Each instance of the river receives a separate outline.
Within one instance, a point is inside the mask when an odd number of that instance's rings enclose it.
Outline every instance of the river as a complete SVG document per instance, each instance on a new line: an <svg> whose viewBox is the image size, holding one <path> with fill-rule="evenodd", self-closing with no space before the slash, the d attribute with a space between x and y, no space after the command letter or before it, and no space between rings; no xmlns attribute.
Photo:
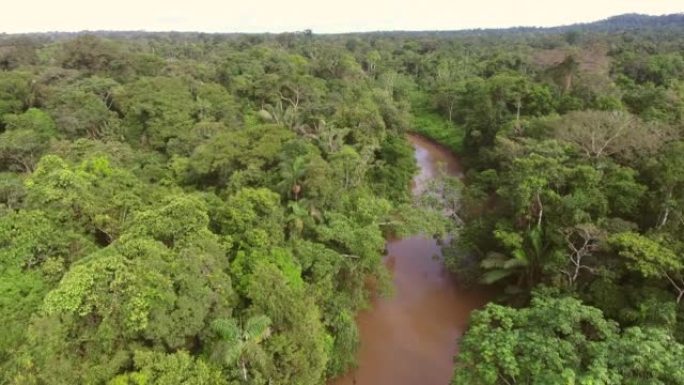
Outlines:
<svg viewBox="0 0 684 385"><path fill-rule="evenodd" d="M393 296L376 298L369 310L361 312L357 318L361 342L358 354L358 368L331 382L330 385L447 385L452 377L453 357L456 352L458 337L464 332L471 311L485 304L488 296L481 291L465 289L459 286L455 277L446 270L442 261L440 248L434 239L421 236L389 241L387 245L388 254L385 258L385 263L392 274L395 291ZM414 195L422 190L426 182L435 177L441 163L450 175L461 176L462 170L458 159L447 149L420 136L410 135L409 139L415 149L415 157L420 170L414 179L413 189Z"/></svg>

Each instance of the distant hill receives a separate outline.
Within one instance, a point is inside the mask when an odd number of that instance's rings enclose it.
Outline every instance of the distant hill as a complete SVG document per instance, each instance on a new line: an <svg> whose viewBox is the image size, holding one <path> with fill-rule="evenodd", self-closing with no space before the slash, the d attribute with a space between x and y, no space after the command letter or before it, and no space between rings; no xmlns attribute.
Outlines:
<svg viewBox="0 0 684 385"><path fill-rule="evenodd" d="M604 32L616 32L632 30L657 29L684 29L684 13L680 13L656 16L632 13L615 16L598 21L551 27L533 27L525 26L505 28L472 29L456 30L430 31L379 31L370 33L389 34L396 34L438 36L444 37L453 36L492 35L492 36L514 34L520 33L525 34L533 33L538 34L555 33L573 31ZM354 34L363 34L361 33L351 33Z"/></svg>
<svg viewBox="0 0 684 385"><path fill-rule="evenodd" d="M577 24L558 28L570 29L575 28L580 28L596 30L609 30L630 29L645 28L668 27L684 27L684 13L656 16L631 13L615 16L602 20L591 23Z"/></svg>

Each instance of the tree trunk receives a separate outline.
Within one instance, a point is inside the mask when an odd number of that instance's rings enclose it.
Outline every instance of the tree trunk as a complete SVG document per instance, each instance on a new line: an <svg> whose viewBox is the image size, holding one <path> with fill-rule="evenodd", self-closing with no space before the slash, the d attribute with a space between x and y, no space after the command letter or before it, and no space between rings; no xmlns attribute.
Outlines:
<svg viewBox="0 0 684 385"><path fill-rule="evenodd" d="M244 382L245 381L247 381L247 371L246 366L244 360L241 360L241 369Z"/></svg>
<svg viewBox="0 0 684 385"><path fill-rule="evenodd" d="M537 227L541 227L542 220L543 216L543 205L540 196L539 192L537 192L536 197L537 202L538 206L538 214Z"/></svg>
<svg viewBox="0 0 684 385"><path fill-rule="evenodd" d="M669 200L671 199L672 195L672 190L671 188L668 192L667 197L665 203L665 209L661 217L660 223L659 223L657 227L660 228L666 225L669 218L670 209L669 204Z"/></svg>
<svg viewBox="0 0 684 385"><path fill-rule="evenodd" d="M519 95L516 100L516 123L515 125L516 133L520 134L520 116L522 103Z"/></svg>

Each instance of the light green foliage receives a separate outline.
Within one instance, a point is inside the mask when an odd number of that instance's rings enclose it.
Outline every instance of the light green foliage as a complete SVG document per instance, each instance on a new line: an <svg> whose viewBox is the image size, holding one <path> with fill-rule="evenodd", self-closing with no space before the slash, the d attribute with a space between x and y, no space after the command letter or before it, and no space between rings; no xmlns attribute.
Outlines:
<svg viewBox="0 0 684 385"><path fill-rule="evenodd" d="M684 357L684 346L662 329L648 328L643 329L637 327L627 329L619 340L612 345L609 352L611 366L618 370L622 378L622 384L630 385L643 384L684 384L684 369L681 364Z"/></svg>
<svg viewBox="0 0 684 385"><path fill-rule="evenodd" d="M618 253L627 260L627 264L629 268L642 274L646 277L659 277L669 271L675 271L684 268L684 261L676 254L668 248L663 246L658 242L636 233L620 233L611 237L610 241L612 245L618 249Z"/></svg>
<svg viewBox="0 0 684 385"><path fill-rule="evenodd" d="M339 151L334 153L331 157L331 167L332 167L335 179L341 182L340 188L346 190L359 187L363 180L368 167L368 162L363 155L358 153L355 149L349 146L343 146Z"/></svg>
<svg viewBox="0 0 684 385"><path fill-rule="evenodd" d="M231 262L230 270L232 275L236 279L235 286L244 292L253 279L252 275L257 268L262 264L270 264L278 268L290 286L301 288L304 287L301 275L301 269L288 249L278 248L272 248L268 250L253 249L250 251L239 250L236 256Z"/></svg>
<svg viewBox="0 0 684 385"><path fill-rule="evenodd" d="M266 249L270 246L279 245L284 239L284 211L279 202L279 195L267 189L261 188L259 189L243 189L228 198L218 214L217 220L222 234L229 235L234 238L238 246L245 248L252 247Z"/></svg>
<svg viewBox="0 0 684 385"><path fill-rule="evenodd" d="M63 159L53 155L48 155L43 158L32 175L26 180L27 194L27 203L30 207L43 208L52 216L71 226L82 226L86 232L93 234L107 244L118 237L134 210L139 209L145 201L151 200L154 189L149 189L144 195L142 182L128 171L117 167L112 167L108 159L104 157L96 157L86 160L76 167L68 165Z"/></svg>
<svg viewBox="0 0 684 385"><path fill-rule="evenodd" d="M376 266L376 258L380 257L379 251L385 246L379 222L389 213L390 206L388 201L375 198L366 194L360 194L356 196L345 197L341 211L325 213L325 225L318 228L319 233L322 240L335 242L343 247L343 252L349 253L348 257L360 259L356 263L373 270Z"/></svg>
<svg viewBox="0 0 684 385"><path fill-rule="evenodd" d="M684 356L683 346L675 341L661 329L649 329L629 328L620 335L614 323L604 319L600 310L584 305L576 299L535 297L529 307L518 310L491 304L473 314L472 323L466 336L461 342L453 384L506 384L515 382L533 384L564 383L611 384L664 383L679 384L684 383L683 373L678 363Z"/></svg>
<svg viewBox="0 0 684 385"><path fill-rule="evenodd" d="M431 139L435 140L444 145L455 153L461 153L463 149L464 132L462 128L455 126L442 118L439 114L433 112L421 110L418 110L413 113L414 117L412 125L412 130Z"/></svg>
<svg viewBox="0 0 684 385"><path fill-rule="evenodd" d="M216 237L207 230L209 220L204 204L197 199L184 195L180 195L175 197L171 196L165 198L162 206L155 210L143 211L136 215L131 225L126 231L126 235L140 237L149 236L171 248L177 248L197 246L195 237L205 237L210 240Z"/></svg>
<svg viewBox="0 0 684 385"><path fill-rule="evenodd" d="M0 335L0 356L3 363L10 363L9 357L24 341L27 328L30 317L39 309L45 295L60 279L70 264L87 254L93 246L88 240L70 231L61 229L59 225L48 219L43 212L37 211L12 212L0 217L0 319L4 326Z"/></svg>
<svg viewBox="0 0 684 385"><path fill-rule="evenodd" d="M0 218L0 241L3 267L10 268L38 268L49 259L54 258L64 259L69 264L77 260L79 256L91 249L92 245L83 237L64 229L60 230L60 225L47 218L44 212L23 210L16 212L12 212Z"/></svg>
<svg viewBox="0 0 684 385"><path fill-rule="evenodd" d="M625 232L616 234L610 237L609 241L621 257L625 258L628 269L635 271L647 278L659 278L663 281L667 281L677 292L676 297L677 304L681 301L684 296L684 256L661 244L669 239L662 237L652 239L637 233L629 232Z"/></svg>
<svg viewBox="0 0 684 385"><path fill-rule="evenodd" d="M583 305L575 299L536 298L532 302L531 307L519 310L491 304L473 315L472 324L466 336L460 343L460 352L452 384L501 384L515 382L534 384L565 383L619 384L619 376L608 368L608 342L615 338L617 331L614 324L605 320L599 310Z"/></svg>
<svg viewBox="0 0 684 385"><path fill-rule="evenodd" d="M184 350L171 354L143 351L136 351L134 358L136 371L120 375L109 381L107 385L224 385L228 383L219 370L209 365L200 358L194 358Z"/></svg>
<svg viewBox="0 0 684 385"><path fill-rule="evenodd" d="M20 114L6 114L3 118L7 130L13 130L24 129L33 131L42 137L49 138L56 135L56 128L55 124L49 115L37 108L31 108Z"/></svg>

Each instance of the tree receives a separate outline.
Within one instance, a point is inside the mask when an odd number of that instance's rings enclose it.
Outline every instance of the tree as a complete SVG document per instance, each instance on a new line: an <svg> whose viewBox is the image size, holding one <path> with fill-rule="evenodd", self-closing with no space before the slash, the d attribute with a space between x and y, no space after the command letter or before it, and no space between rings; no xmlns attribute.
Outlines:
<svg viewBox="0 0 684 385"><path fill-rule="evenodd" d="M94 246L91 241L51 220L42 211L22 210L16 212L12 211L0 217L0 321L4 325L0 335L0 368L7 371L21 346L26 343L26 334L31 317L40 309L44 297L60 280L71 264L83 257L93 250Z"/></svg>
<svg viewBox="0 0 684 385"><path fill-rule="evenodd" d="M119 118L113 110L113 90L119 85L114 80L103 78L94 77L57 91L55 99L50 104L49 109L61 133L66 136L72 138L84 137L92 139L107 138L121 139L123 135L121 131Z"/></svg>
<svg viewBox="0 0 684 385"><path fill-rule="evenodd" d="M513 275L518 275L518 286L532 287L538 280L544 254L543 233L541 226L530 229L522 237L519 233L502 230L495 231L495 236L504 246L510 254L510 256L496 252L490 252L480 263L481 268L485 270L481 279L485 284L491 284Z"/></svg>
<svg viewBox="0 0 684 385"><path fill-rule="evenodd" d="M295 201L298 201L302 190L302 180L305 176L307 171L306 168L306 159L302 156L297 156L297 157L289 161L281 163L280 170L281 183L279 184L286 195Z"/></svg>
<svg viewBox="0 0 684 385"><path fill-rule="evenodd" d="M496 384L509 385L517 383L537 384L554 383L620 384L620 374L608 367L609 345L617 336L617 326L611 321L605 320L600 310L585 305L573 298L538 297L533 298L530 307L518 310L494 304L490 304L473 314L470 326L460 343L452 385Z"/></svg>
<svg viewBox="0 0 684 385"><path fill-rule="evenodd" d="M582 271L595 272L595 268L589 265L588 259L599 249L601 243L605 238L605 231L592 224L581 224L563 231L564 236L569 250L568 256L569 262L568 266L560 271L567 277L569 286L573 287L576 283Z"/></svg>
<svg viewBox="0 0 684 385"><path fill-rule="evenodd" d="M635 154L652 153L673 135L664 127L655 127L642 123L636 118L626 113L614 111L610 112L602 111L578 111L566 114L557 125L556 134L558 138L573 144L578 148L585 157L593 161L606 157L619 155L625 157Z"/></svg>
<svg viewBox="0 0 684 385"><path fill-rule="evenodd" d="M110 41L105 40L92 35L82 35L64 44L64 48L62 52L62 65L66 68L72 68L84 70L91 72L98 72L112 70L115 63L120 57L117 47Z"/></svg>
<svg viewBox="0 0 684 385"><path fill-rule="evenodd" d="M193 91L196 101L196 116L198 121L211 121L222 122L229 126L233 126L241 121L241 117L238 108L237 102L232 94L229 93L225 88L218 84L214 83L200 83Z"/></svg>
<svg viewBox="0 0 684 385"><path fill-rule="evenodd" d="M0 207L4 207L10 209L18 209L20 206L26 194L22 178L14 173L8 172L0 172Z"/></svg>
<svg viewBox="0 0 684 385"><path fill-rule="evenodd" d="M663 246L658 240L654 240L634 232L626 232L613 235L609 238L610 244L615 247L619 255L626 259L626 263L628 268L641 274L646 278L658 278L667 280L672 287L676 292L676 302L679 304L684 296L684 259L666 246Z"/></svg>
<svg viewBox="0 0 684 385"><path fill-rule="evenodd" d="M58 219L66 225L77 227L81 226L82 231L92 234L103 244L109 244L119 236L130 219L133 212L142 207L144 202L153 202L155 189L149 188L143 193L144 184L130 172L124 169L112 166L107 157L94 157L84 161L78 166L72 166L56 155L47 155L41 159L35 171L27 180L27 206L44 209L50 216Z"/></svg>
<svg viewBox="0 0 684 385"><path fill-rule="evenodd" d="M178 197L169 201L163 206L137 215L129 230L119 240L87 256L71 267L57 286L45 296L42 313L30 327L30 360L35 363L36 375L43 380L50 378L65 382L101 382L113 377L129 364L133 351L144 345L156 350L196 350L207 342L206 325L213 319L230 316L234 300L230 278L225 272L228 266L222 246L217 236L208 231L208 218L201 202L187 197ZM183 216L180 220L168 215L172 213ZM78 333L79 339L70 338Z"/></svg>
<svg viewBox="0 0 684 385"><path fill-rule="evenodd" d="M417 168L414 156L414 150L406 140L400 137L392 136L388 136L381 144L376 155L377 158L369 172L368 176L373 182L373 186L375 191L385 197L394 201L408 201L410 197L410 193L406 187L410 185Z"/></svg>
<svg viewBox="0 0 684 385"><path fill-rule="evenodd" d="M246 382L248 379L248 368L253 367L257 368L263 372L263 375L268 376L267 365L268 358L260 344L270 336L271 332L270 328L271 320L263 315L250 317L241 328L234 319L218 319L212 322L212 327L221 339L214 348L213 357L223 365L229 368L237 364L241 373L242 380Z"/></svg>
<svg viewBox="0 0 684 385"><path fill-rule="evenodd" d="M39 46L39 39L34 38L24 35L16 35L8 39L3 39L3 49L0 50L0 69L7 71L10 70L14 70L21 66L35 65L37 62L37 49Z"/></svg>
<svg viewBox="0 0 684 385"><path fill-rule="evenodd" d="M30 75L26 72L12 71L0 71L0 120L5 114L16 113L20 113L25 107L30 105L31 89Z"/></svg>
<svg viewBox="0 0 684 385"><path fill-rule="evenodd" d="M48 144L46 138L31 130L20 129L7 131L0 134L0 157L10 170L17 170L25 173L29 173L33 171L40 157L47 148Z"/></svg>
<svg viewBox="0 0 684 385"><path fill-rule="evenodd" d="M516 383L540 384L553 383L630 384L654 383L684 384L684 372L679 364L684 355L684 346L676 341L662 329L648 328L629 328L620 334L615 323L604 318L600 310L583 304L576 299L567 297L557 298L536 295L529 307L518 309L491 304L473 314L469 329L461 340L452 384L492 384L510 385Z"/></svg>
<svg viewBox="0 0 684 385"><path fill-rule="evenodd" d="M369 165L368 154L359 154L355 149L350 146L343 146L339 151L331 155L330 161L336 180L340 183L340 187L345 190L359 186L362 182Z"/></svg>
<svg viewBox="0 0 684 385"><path fill-rule="evenodd" d="M4 116L4 120L6 125L6 131L0 134L0 158L8 165L10 169L17 168L21 171L27 173L32 172L41 156L47 149L50 140L57 136L55 125L51 118L46 114L40 110L35 108L31 108L22 114L9 114Z"/></svg>
<svg viewBox="0 0 684 385"><path fill-rule="evenodd" d="M301 268L294 257L292 253L288 248L278 247L273 247L269 250L255 247L247 250L239 250L234 258L231 262L230 270L236 289L242 293L246 292L254 278L253 274L259 269L260 265L265 264L276 266L287 283L293 287L300 288L304 286L301 274Z"/></svg>
<svg viewBox="0 0 684 385"><path fill-rule="evenodd" d="M657 219L654 218L657 228L665 228L668 224L676 226L682 217L682 205L684 201L682 194L684 183L684 142L678 141L669 144L655 157L657 158L648 160L647 169L651 175L653 188L653 192L651 196L651 205L655 207ZM671 220L672 216L676 219Z"/></svg>
<svg viewBox="0 0 684 385"><path fill-rule="evenodd" d="M263 342L263 348L273 359L273 372L278 374L270 379L273 384L293 384L312 385L320 383L324 379L327 359L327 346L328 339L321 323L319 310L304 287L299 287L288 284L286 277L273 264L259 264L250 282L247 296L251 301L251 314L264 314L271 322L272 336Z"/></svg>
<svg viewBox="0 0 684 385"><path fill-rule="evenodd" d="M221 234L230 235L234 240L238 248L247 249L255 248L260 249L266 249L281 244L284 239L284 211L280 204L280 197L272 191L264 188L256 189L249 188L241 190L228 198L225 206L220 208L216 220Z"/></svg>
<svg viewBox="0 0 684 385"><path fill-rule="evenodd" d="M681 364L684 357L684 345L678 342L665 330L649 327L645 328L633 327L625 330L620 338L611 345L609 352L609 365L619 372L622 378L622 384L633 385L648 383L657 384L672 384L679 385L684 384L684 369Z"/></svg>
<svg viewBox="0 0 684 385"><path fill-rule="evenodd" d="M168 139L180 137L191 128L193 121L192 114L195 109L195 102L188 86L183 80L177 78L161 77L152 77L150 78L143 78L122 87L114 92L114 107L122 112L128 130L125 134L127 139L131 142L161 150L165 149Z"/></svg>
<svg viewBox="0 0 684 385"><path fill-rule="evenodd" d="M294 135L287 129L273 125L260 125L239 131L221 132L205 140L192 151L189 160L188 181L203 185L211 185L224 186L231 183L234 192L244 187L262 187L270 181L269 173L273 173L280 159L282 148Z"/></svg>

